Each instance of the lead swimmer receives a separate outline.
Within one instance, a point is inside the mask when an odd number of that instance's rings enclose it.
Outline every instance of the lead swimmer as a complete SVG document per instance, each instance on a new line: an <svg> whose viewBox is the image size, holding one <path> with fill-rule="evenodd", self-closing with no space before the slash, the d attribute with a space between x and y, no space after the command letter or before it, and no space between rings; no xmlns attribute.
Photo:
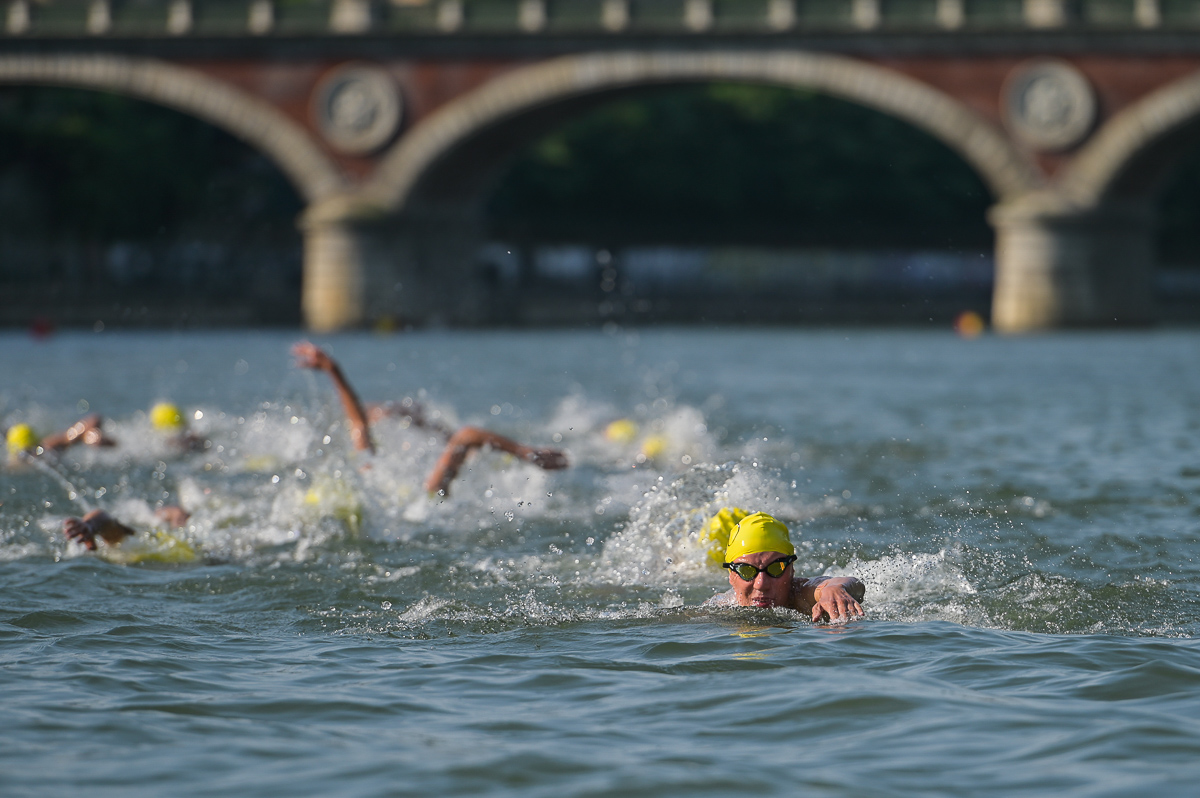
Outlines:
<svg viewBox="0 0 1200 798"><path fill-rule="evenodd" d="M706 600L705 606L787 607L810 615L815 623L825 617L830 620L847 620L865 615L861 606L866 586L855 577L795 577L792 564L797 559L787 526L766 513L747 514L738 508L723 510L710 522L709 536L720 543L722 527L729 532L721 564L728 572L730 590Z"/></svg>

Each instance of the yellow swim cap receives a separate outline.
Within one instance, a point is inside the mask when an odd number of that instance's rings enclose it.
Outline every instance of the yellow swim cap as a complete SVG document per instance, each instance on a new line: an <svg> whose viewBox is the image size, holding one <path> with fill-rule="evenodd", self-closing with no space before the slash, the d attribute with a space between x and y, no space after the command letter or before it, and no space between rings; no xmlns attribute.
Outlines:
<svg viewBox="0 0 1200 798"><path fill-rule="evenodd" d="M161 402L153 406L150 412L150 420L155 429L166 431L172 431L182 429L185 425L181 410L175 405L168 402Z"/></svg>
<svg viewBox="0 0 1200 798"><path fill-rule="evenodd" d="M27 424L21 423L10 427L6 436L6 440L8 452L13 455L34 449L40 441L33 429Z"/></svg>
<svg viewBox="0 0 1200 798"><path fill-rule="evenodd" d="M643 442L641 449L641 453L647 460L653 460L663 455L667 447L667 438L655 435L648 438Z"/></svg>
<svg viewBox="0 0 1200 798"><path fill-rule="evenodd" d="M624 418L612 422L605 427L604 436L607 440L617 443L627 444L632 442L637 437L639 430L638 426L634 421Z"/></svg>
<svg viewBox="0 0 1200 798"><path fill-rule="evenodd" d="M735 507L723 508L708 521L701 540L708 545L708 557L717 565L724 563L730 534L740 521L749 515L748 511Z"/></svg>
<svg viewBox="0 0 1200 798"><path fill-rule="evenodd" d="M786 555L795 554L795 549L790 540L789 532L786 526L771 516L764 513L759 512L744 517L730 533L725 562L731 562L742 556L763 552L776 552Z"/></svg>

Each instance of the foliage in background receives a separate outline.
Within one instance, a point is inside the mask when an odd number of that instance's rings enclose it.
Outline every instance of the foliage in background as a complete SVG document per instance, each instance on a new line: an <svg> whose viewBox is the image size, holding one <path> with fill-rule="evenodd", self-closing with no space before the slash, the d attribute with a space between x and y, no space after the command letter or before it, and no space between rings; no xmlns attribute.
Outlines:
<svg viewBox="0 0 1200 798"><path fill-rule="evenodd" d="M791 245L951 249L987 249L993 237L984 215L992 200L980 179L958 156L926 133L877 112L811 92L764 86L717 84L660 90L619 99L551 133L519 154L490 202L490 218L498 235L529 239L672 242L775 243Z"/></svg>
<svg viewBox="0 0 1200 798"><path fill-rule="evenodd" d="M1200 269L1200 148L1196 148L1183 159L1170 174L1158 198L1159 209L1157 246L1159 263L1174 268Z"/></svg>
<svg viewBox="0 0 1200 798"><path fill-rule="evenodd" d="M294 221L301 208L299 198L276 167L246 145L217 128L168 109L102 92L44 88L7 88L0 91L0 235L26 237L39 235L100 243L213 234L228 240L284 234L298 240Z"/></svg>

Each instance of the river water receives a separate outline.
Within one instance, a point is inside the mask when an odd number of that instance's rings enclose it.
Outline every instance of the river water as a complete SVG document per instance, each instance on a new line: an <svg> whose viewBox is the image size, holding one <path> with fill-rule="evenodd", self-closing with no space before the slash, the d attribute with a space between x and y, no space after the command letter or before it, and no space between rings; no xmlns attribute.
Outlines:
<svg viewBox="0 0 1200 798"><path fill-rule="evenodd" d="M0 337L0 427L27 421L43 433L96 410L119 445L0 469L0 795L91 795L842 795L1134 795L1194 789L1200 777L1200 368L1200 332L1170 331L962 340L942 331L612 330L601 332L443 332L322 338L366 400L415 398L450 423L475 423L535 444L566 447L573 468L545 473L497 453L477 453L447 499L430 500L420 487L441 442L395 418L376 426L377 456L353 454L335 395L322 376L292 368L285 333L156 334L72 333L39 342L12 333ZM699 607L727 584L696 538L706 516L728 503L786 519L798 540L798 574L856 574L867 583L865 620L817 626L791 611ZM200 554L193 564L123 563L115 550L92 555L61 537L62 519L101 506L151 536L155 506L180 502L194 515L180 536ZM182 454L150 427L146 409L162 398L178 403L209 448ZM606 425L623 417L638 424L632 441L606 440Z"/></svg>

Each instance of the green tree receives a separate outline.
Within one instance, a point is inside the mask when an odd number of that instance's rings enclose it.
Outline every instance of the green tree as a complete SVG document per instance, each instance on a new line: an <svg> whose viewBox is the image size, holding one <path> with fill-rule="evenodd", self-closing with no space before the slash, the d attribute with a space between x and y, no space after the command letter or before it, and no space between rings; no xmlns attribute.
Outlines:
<svg viewBox="0 0 1200 798"><path fill-rule="evenodd" d="M993 237L984 215L992 200L980 179L961 158L927 134L884 114L812 92L756 85L714 84L651 91L619 99L574 121L529 146L515 158L489 203L490 220L496 235L540 240L609 240L618 242L733 243L844 247L902 247L940 249L987 249Z"/></svg>

